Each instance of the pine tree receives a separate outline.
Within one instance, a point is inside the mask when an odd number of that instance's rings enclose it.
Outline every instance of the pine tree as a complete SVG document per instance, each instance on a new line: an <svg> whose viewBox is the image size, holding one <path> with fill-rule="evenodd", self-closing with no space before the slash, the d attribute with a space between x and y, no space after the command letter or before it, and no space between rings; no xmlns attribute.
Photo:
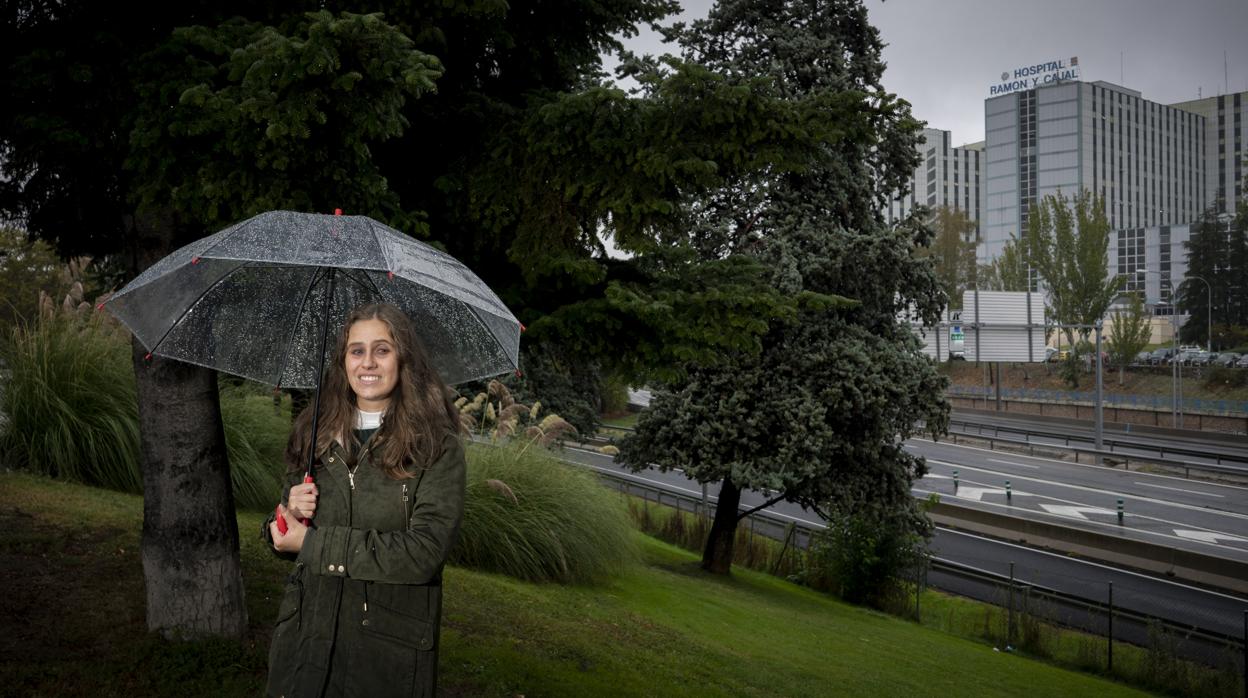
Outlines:
<svg viewBox="0 0 1248 698"><path fill-rule="evenodd" d="M771 319L760 353L734 352L715 365L691 364L685 377L658 394L619 456L636 469L654 461L706 483L721 482L716 513L703 556L703 568L724 574L731 567L735 526L747 513L739 509L743 489L775 492L765 506L786 499L830 516L832 511L885 511L908 524L901 529L922 534L928 525L915 511L909 485L926 471L922 460L899 447L921 418L936 433L948 422L943 383L933 364L919 353L917 339L901 318L910 311L933 325L946 300L928 259L932 231L916 219L888 228L879 217L889 191L898 191L913 170L918 127L907 106L880 88L882 44L860 1L844 0L814 4L787 0L732 0L716 4L707 19L669 32L683 46L685 58L738 82L762 75L778 95L798 103L809 99L856 100L856 113L869 114L869 129L850 127L844 139L809 152L809 161L798 171L741 178L699 205L689 223L702 255L741 251L765 263L772 286L789 295L810 294L817 301L803 306L796 317Z"/></svg>

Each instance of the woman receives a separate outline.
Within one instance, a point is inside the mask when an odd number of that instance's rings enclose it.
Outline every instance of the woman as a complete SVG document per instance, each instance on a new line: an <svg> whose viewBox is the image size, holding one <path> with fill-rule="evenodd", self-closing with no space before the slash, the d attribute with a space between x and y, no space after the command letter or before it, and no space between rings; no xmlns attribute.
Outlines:
<svg viewBox="0 0 1248 698"><path fill-rule="evenodd" d="M437 645L441 611L441 569L458 532L463 509L465 464L457 411L416 336L410 319L392 305L374 304L357 308L348 318L322 385L314 483L301 483L310 440L312 408L305 409L295 423L286 452L290 485L278 510L288 526L284 535L271 517L265 531L275 550L296 561L285 588L270 651L268 694L278 696L433 696L436 684Z"/></svg>

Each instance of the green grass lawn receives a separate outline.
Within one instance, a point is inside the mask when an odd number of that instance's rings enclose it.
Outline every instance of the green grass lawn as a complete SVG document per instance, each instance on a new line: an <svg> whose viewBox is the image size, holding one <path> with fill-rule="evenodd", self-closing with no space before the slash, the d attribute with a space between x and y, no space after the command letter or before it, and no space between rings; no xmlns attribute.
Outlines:
<svg viewBox="0 0 1248 698"><path fill-rule="evenodd" d="M447 569L440 684L447 695L531 696L653 695L657 696L970 695L1138 695L1136 690L1098 678L1056 668L833 599L766 575L740 570L727 579L701 573L695 556L639 534L644 561L609 584L595 587L537 585L458 568ZM251 631L243 642L169 644L153 638L144 631L141 569L137 547L142 511L141 498L9 472L0 475L0 560L6 567L0 586L0 605L7 628L0 641L0 695L255 695L262 689L269 632L286 563L270 556L256 537L263 514L241 513L239 522Z"/></svg>

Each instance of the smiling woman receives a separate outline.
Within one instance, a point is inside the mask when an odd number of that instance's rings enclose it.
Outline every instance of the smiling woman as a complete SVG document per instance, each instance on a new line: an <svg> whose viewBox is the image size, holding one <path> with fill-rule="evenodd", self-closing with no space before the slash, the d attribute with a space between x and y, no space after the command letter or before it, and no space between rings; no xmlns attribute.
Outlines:
<svg viewBox="0 0 1248 698"><path fill-rule="evenodd" d="M459 418L448 389L432 367L409 318L394 306L370 303L349 314L322 383L317 444L310 446L313 416L311 406L297 420L287 449L288 485L279 510L288 527L283 533L272 516L264 529L276 552L295 561L282 601L270 651L269 694L274 695L320 695L419 696L434 695L441 606L441 570L460 530L465 494L465 460L458 434ZM316 464L315 482L300 482L310 454Z"/></svg>
<svg viewBox="0 0 1248 698"><path fill-rule="evenodd" d="M388 325L380 319L358 320L350 326L347 340L346 369L348 381L355 395L357 408L362 411L375 412L384 411L389 404L391 394L396 384L398 370L393 338Z"/></svg>

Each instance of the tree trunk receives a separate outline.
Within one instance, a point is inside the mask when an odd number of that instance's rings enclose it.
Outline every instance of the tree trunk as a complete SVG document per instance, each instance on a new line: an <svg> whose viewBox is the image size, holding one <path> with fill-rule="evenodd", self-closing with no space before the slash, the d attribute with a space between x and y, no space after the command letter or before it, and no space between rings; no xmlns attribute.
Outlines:
<svg viewBox="0 0 1248 698"><path fill-rule="evenodd" d="M740 498L740 489L728 478L724 478L719 494L715 514L704 552L702 563L702 568L707 571L719 574L729 574L732 564Z"/></svg>
<svg viewBox="0 0 1248 698"><path fill-rule="evenodd" d="M146 591L147 627L168 637L224 636L241 638L247 626L239 551L239 540L215 371L155 356L146 361L146 351L136 339L132 346L137 385L144 494L144 517L141 551Z"/></svg>

